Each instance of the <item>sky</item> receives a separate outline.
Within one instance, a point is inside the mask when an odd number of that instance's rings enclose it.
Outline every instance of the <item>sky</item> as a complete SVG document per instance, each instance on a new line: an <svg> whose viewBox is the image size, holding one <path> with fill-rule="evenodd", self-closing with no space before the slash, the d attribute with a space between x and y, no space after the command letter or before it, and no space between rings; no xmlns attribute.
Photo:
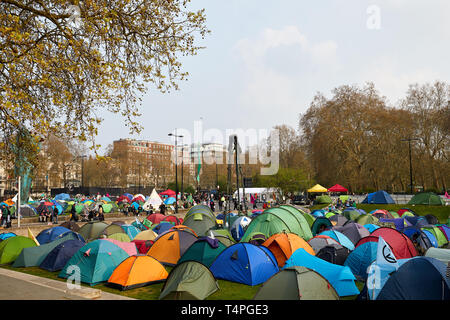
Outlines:
<svg viewBox="0 0 450 320"><path fill-rule="evenodd" d="M144 128L140 134L130 135L120 115L103 114L103 122L96 142L102 145L101 152L116 139L129 138L174 143L168 132L190 132L194 137L194 127L201 122L203 141L212 140L226 144L228 130L257 130L260 137L274 126L285 124L297 129L300 116L307 110L314 97L319 91L329 98L333 89L342 85L362 85L371 81L393 107L405 96L410 84L450 80L450 0L333 0L311 1L287 0L193 0L189 7L193 10L205 8L208 29L212 32L203 40L196 43L206 47L195 56L182 57L183 70L189 72L188 81L180 82L180 90L163 94L150 87L147 93L143 96L140 121ZM216 134L207 135L206 130L215 130Z"/></svg>

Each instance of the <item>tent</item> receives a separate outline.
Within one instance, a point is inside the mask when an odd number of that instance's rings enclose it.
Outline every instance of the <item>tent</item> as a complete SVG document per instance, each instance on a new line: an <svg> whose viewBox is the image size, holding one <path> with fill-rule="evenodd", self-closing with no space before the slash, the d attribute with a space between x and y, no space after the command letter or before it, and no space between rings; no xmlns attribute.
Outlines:
<svg viewBox="0 0 450 320"><path fill-rule="evenodd" d="M354 245L362 238L367 236L371 233L361 225L357 223L348 223L343 226L339 227L333 227L332 229L340 232L350 239Z"/></svg>
<svg viewBox="0 0 450 320"><path fill-rule="evenodd" d="M51 242L69 232L73 232L71 230L61 226L57 226L55 227L49 228L42 231L36 236L37 241L42 245Z"/></svg>
<svg viewBox="0 0 450 320"><path fill-rule="evenodd" d="M151 256L158 260L161 263L165 265L172 266L176 265L178 261L185 252L197 239L193 234L187 231L179 230L173 230L162 234L157 237L147 253L147 255Z"/></svg>
<svg viewBox="0 0 450 320"><path fill-rule="evenodd" d="M77 234L71 232L65 234L61 237L55 240L48 243L33 247L24 248L19 255L12 265L14 267L28 267L39 266L45 258L55 247L64 242L70 240L77 240L81 242L85 241Z"/></svg>
<svg viewBox="0 0 450 320"><path fill-rule="evenodd" d="M379 220L377 217L371 214L365 214L357 217L355 221L356 222L361 225L372 224L376 224Z"/></svg>
<svg viewBox="0 0 450 320"><path fill-rule="evenodd" d="M250 223L252 219L250 217L244 216L239 216L233 223L230 228L230 232L233 238L237 241L239 241L243 236L247 227Z"/></svg>
<svg viewBox="0 0 450 320"><path fill-rule="evenodd" d="M99 239L91 242L82 247L73 255L59 274L58 276L62 278L68 278L73 274L77 267L79 268L81 279L79 280L92 286L108 280L116 267L129 256L124 250L113 243L106 240Z"/></svg>
<svg viewBox="0 0 450 320"><path fill-rule="evenodd" d="M339 300L339 296L333 287L324 277L314 270L304 267L294 266L282 270L266 281L260 288L254 297L254 300Z"/></svg>
<svg viewBox="0 0 450 320"><path fill-rule="evenodd" d="M107 223L99 221L91 221L93 222L88 222L81 227L79 231L79 232L87 242L94 240L100 237L105 228L109 226Z"/></svg>
<svg viewBox="0 0 450 320"><path fill-rule="evenodd" d="M142 231L135 236L133 240L147 240L145 241L151 240L155 240L158 235L158 234L153 231L154 230L149 229L149 230Z"/></svg>
<svg viewBox="0 0 450 320"><path fill-rule="evenodd" d="M189 247L181 257L178 263L181 263L185 261L191 260L200 262L209 268L215 259L221 252L228 247L221 243L218 239L214 239L209 237L201 237Z"/></svg>
<svg viewBox="0 0 450 320"><path fill-rule="evenodd" d="M449 241L448 241L444 231L442 230L438 227L434 225L430 225L423 227L420 229L425 230L433 234L436 239L438 243L438 247L442 247L446 245Z"/></svg>
<svg viewBox="0 0 450 320"><path fill-rule="evenodd" d="M121 290L127 290L145 286L151 284L164 281L167 278L168 274L164 267L155 259L149 256L143 255L136 255L128 257L124 260L116 267L108 280L108 286L117 287Z"/></svg>
<svg viewBox="0 0 450 320"><path fill-rule="evenodd" d="M328 218L333 224L335 226L343 226L349 219L344 216L341 214L336 214Z"/></svg>
<svg viewBox="0 0 450 320"><path fill-rule="evenodd" d="M356 278L360 281L364 281L368 278L367 269L377 258L378 238L371 242L367 242L355 248L348 256L344 263L344 265L349 267Z"/></svg>
<svg viewBox="0 0 450 320"><path fill-rule="evenodd" d="M332 228L333 226L332 222L327 218L325 217L317 217L312 226L311 227L312 235L315 236L320 233L324 231Z"/></svg>
<svg viewBox="0 0 450 320"><path fill-rule="evenodd" d="M403 218L387 219L389 218L380 218L378 224L382 226L386 223L392 223L395 227L395 229L401 232L404 228L413 225Z"/></svg>
<svg viewBox="0 0 450 320"><path fill-rule="evenodd" d="M153 244L153 241L151 240L139 240L134 239L134 240L130 241L136 245L136 248L139 254L144 254L146 255L148 251Z"/></svg>
<svg viewBox="0 0 450 320"><path fill-rule="evenodd" d="M140 233L140 230L134 226L126 224L125 225L121 225L121 227L129 237L131 241L132 240L134 239L136 235Z"/></svg>
<svg viewBox="0 0 450 320"><path fill-rule="evenodd" d="M347 258L351 251L348 248L337 245L329 245L324 247L318 252L316 256L328 262L339 265L344 265L345 262Z"/></svg>
<svg viewBox="0 0 450 320"><path fill-rule="evenodd" d="M415 247L419 255L424 255L424 254L429 248L433 247L432 241L430 239L425 232L420 229L420 228L412 226L405 228L402 232L411 240Z"/></svg>
<svg viewBox="0 0 450 320"><path fill-rule="evenodd" d="M290 258L286 262L284 269L295 266L302 266L314 270L323 276L335 289L339 296L347 296L359 294L359 291L355 283L355 278L351 271L348 267L333 264L310 254L301 248L294 252Z"/></svg>
<svg viewBox="0 0 450 320"><path fill-rule="evenodd" d="M415 257L406 262L395 272L388 279L377 296L376 300L450 300L450 280L446 275L447 265L436 259L425 257Z"/></svg>
<svg viewBox="0 0 450 320"><path fill-rule="evenodd" d="M232 245L236 243L235 241L228 230L229 229L213 229L208 231L207 236L209 237L218 239L219 241L227 247Z"/></svg>
<svg viewBox="0 0 450 320"><path fill-rule="evenodd" d="M331 237L335 240L339 242L342 246L347 248L351 251L354 250L354 245L349 238L342 233L338 231L334 230L326 230L319 234L319 235L323 235Z"/></svg>
<svg viewBox="0 0 450 320"><path fill-rule="evenodd" d="M441 261L444 263L448 264L450 261L450 249L444 248L437 248L431 247L425 252L425 256L427 257L436 259Z"/></svg>
<svg viewBox="0 0 450 320"><path fill-rule="evenodd" d="M332 202L332 200L330 196L328 195L319 195L321 196L316 196L315 201L318 204L331 204Z"/></svg>
<svg viewBox="0 0 450 320"><path fill-rule="evenodd" d="M17 236L15 235L17 234L10 232L6 232L8 233L1 233L0 236L0 242L5 240L11 237Z"/></svg>
<svg viewBox="0 0 450 320"><path fill-rule="evenodd" d="M165 219L166 216L164 214L158 213L153 213L149 215L145 218L153 224L158 224Z"/></svg>
<svg viewBox="0 0 450 320"><path fill-rule="evenodd" d="M203 300L218 290L219 288L218 284L210 270L198 261L186 261L179 264L171 270L162 289L159 298L161 300Z"/></svg>
<svg viewBox="0 0 450 320"><path fill-rule="evenodd" d="M316 255L313 249L307 242L297 235L292 233L288 233L282 232L283 233L276 234L267 239L262 245L268 248L272 252L276 259L279 267L283 267L286 261L297 249L302 248L306 250L309 254Z"/></svg>
<svg viewBox="0 0 450 320"><path fill-rule="evenodd" d="M349 220L354 221L355 221L362 215L361 212L356 209L356 208L351 207L346 209L342 212L342 215Z"/></svg>
<svg viewBox="0 0 450 320"><path fill-rule="evenodd" d="M438 195L432 192L421 192L423 193L418 193L412 197L410 201L407 203L410 205L431 205L438 206L442 205L445 206L445 201Z"/></svg>
<svg viewBox="0 0 450 320"><path fill-rule="evenodd" d="M159 235L160 235L170 230L173 226L171 223L162 221L164 222L158 223L160 224L154 225L152 226L152 230L158 234Z"/></svg>
<svg viewBox="0 0 450 320"><path fill-rule="evenodd" d="M344 187L338 184L337 184L333 186L328 189L328 192L349 192L347 191L349 190Z"/></svg>
<svg viewBox="0 0 450 320"><path fill-rule="evenodd" d="M263 283L273 275L279 271L276 259L269 249L263 246L258 246L248 243L237 243L227 248L215 259L210 268L210 269L216 279L221 279L253 286Z"/></svg>
<svg viewBox="0 0 450 320"><path fill-rule="evenodd" d="M35 247L36 243L31 239L27 237L19 236L14 236L6 239L0 242L0 264L8 264L14 262L24 248Z"/></svg>
<svg viewBox="0 0 450 320"><path fill-rule="evenodd" d="M116 224L111 224L109 225L103 229L103 230L100 234L100 236L104 236L108 237L113 234L117 233L121 233L126 234L125 230L120 226Z"/></svg>
<svg viewBox="0 0 450 320"><path fill-rule="evenodd" d="M143 209L148 211L152 206L154 209L158 209L159 207L163 202L160 195L156 192L156 189L153 189L150 195L146 201L144 203L142 207Z"/></svg>
<svg viewBox="0 0 450 320"><path fill-rule="evenodd" d="M216 220L214 215L210 210L209 212L200 208L196 211L190 211L186 214L184 220L182 224L192 229L199 236L205 236L210 229L216 227Z"/></svg>
<svg viewBox="0 0 450 320"><path fill-rule="evenodd" d="M169 222L176 226L181 224L183 223L183 219L178 217L174 215L168 215L160 222Z"/></svg>
<svg viewBox="0 0 450 320"><path fill-rule="evenodd" d="M114 233L109 235L105 238L102 235L101 239L109 239L116 240L122 242L130 242L131 240L127 234L123 233Z"/></svg>
<svg viewBox="0 0 450 320"><path fill-rule="evenodd" d="M306 241L312 238L312 233L307 221L299 211L295 213L292 208L288 208L283 206L284 207L276 207L267 209L261 214L254 218L248 226L244 235L240 241L245 243L250 239L249 235L258 232L262 233L268 238L273 235L284 231L296 234L301 237Z"/></svg>
<svg viewBox="0 0 450 320"><path fill-rule="evenodd" d="M404 259L413 257L418 255L413 243L406 235L392 228L380 227L372 232L369 237L362 238L355 246L356 248L360 245L366 242L373 241L377 241L380 236L383 238L390 247L394 255L398 259Z"/></svg>
<svg viewBox="0 0 450 320"><path fill-rule="evenodd" d="M57 194L54 198L54 200L64 200L62 201L70 200L71 198L69 194L65 193L59 193L61 194Z"/></svg>
<svg viewBox="0 0 450 320"><path fill-rule="evenodd" d="M109 241L121 248L130 256L135 255L139 254L138 253L135 243L131 242L126 242L114 239L108 238L103 240Z"/></svg>
<svg viewBox="0 0 450 320"><path fill-rule="evenodd" d="M177 200L173 197L169 197L165 199L164 202L165 205L171 205L175 203L176 201Z"/></svg>
<svg viewBox="0 0 450 320"><path fill-rule="evenodd" d="M369 193L367 196L361 203L374 204L395 204L395 202L390 195L386 192L382 190L373 193Z"/></svg>
<svg viewBox="0 0 450 320"><path fill-rule="evenodd" d="M72 240L67 240L60 243L49 252L44 258L40 264L39 267L46 270L53 272L57 271L62 270L71 257L80 249L85 245L84 241L81 241L77 239L70 239Z"/></svg>
<svg viewBox="0 0 450 320"><path fill-rule="evenodd" d="M313 249L316 254L324 247L330 245L340 245L338 241L329 236L323 235L317 235L308 241L308 243Z"/></svg>
<svg viewBox="0 0 450 320"><path fill-rule="evenodd" d="M328 192L328 189L325 188L319 184L317 184L315 185L306 191L309 193L323 193Z"/></svg>
<svg viewBox="0 0 450 320"><path fill-rule="evenodd" d="M390 212L386 210L380 209L378 209L371 212L369 213L378 219L392 219L394 218Z"/></svg>

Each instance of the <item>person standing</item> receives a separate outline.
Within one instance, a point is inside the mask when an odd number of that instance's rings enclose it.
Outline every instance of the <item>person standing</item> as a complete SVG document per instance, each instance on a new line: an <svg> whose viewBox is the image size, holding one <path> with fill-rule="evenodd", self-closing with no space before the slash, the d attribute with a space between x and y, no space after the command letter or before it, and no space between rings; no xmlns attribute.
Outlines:
<svg viewBox="0 0 450 320"><path fill-rule="evenodd" d="M51 222L52 220L53 224L57 224L58 222L58 212L59 214L57 206L55 205L53 211L52 210Z"/></svg>

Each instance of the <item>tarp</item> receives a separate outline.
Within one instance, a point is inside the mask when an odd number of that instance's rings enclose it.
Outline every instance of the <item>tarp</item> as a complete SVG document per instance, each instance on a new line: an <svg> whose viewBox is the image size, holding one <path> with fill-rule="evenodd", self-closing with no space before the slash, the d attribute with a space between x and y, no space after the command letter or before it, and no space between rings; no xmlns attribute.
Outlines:
<svg viewBox="0 0 450 320"><path fill-rule="evenodd" d="M293 253L291 257L287 260L283 269L295 266L302 266L313 270L317 272L330 282L340 296L350 296L359 294L359 291L355 283L356 278L348 267L333 264L307 253L304 249L300 248Z"/></svg>
<svg viewBox="0 0 450 320"><path fill-rule="evenodd" d="M315 193L328 192L328 189L325 188L319 184L317 184L315 185L306 191L309 193Z"/></svg>

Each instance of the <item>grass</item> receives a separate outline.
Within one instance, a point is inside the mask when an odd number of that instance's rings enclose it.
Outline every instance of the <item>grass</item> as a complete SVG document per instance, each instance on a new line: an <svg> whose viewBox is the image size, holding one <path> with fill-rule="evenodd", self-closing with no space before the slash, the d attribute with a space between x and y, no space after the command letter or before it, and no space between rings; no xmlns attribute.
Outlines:
<svg viewBox="0 0 450 320"><path fill-rule="evenodd" d="M261 285L255 286L250 286L223 280L218 280L219 290L207 298L207 300L252 300ZM165 283L161 282L138 288L122 291L118 289L112 288L105 284L100 284L93 286L81 283L82 286L101 290L109 293L121 295L136 299L145 300L158 300L162 288ZM59 272L52 272L36 267L16 268L9 265L1 265L0 267L14 271L21 272L41 277L59 281L66 282L66 279L58 277ZM166 269L169 273L172 267L166 267Z"/></svg>
<svg viewBox="0 0 450 320"><path fill-rule="evenodd" d="M418 205L396 204L358 204L355 206L359 209L364 209L367 213L377 209L383 209L396 212L400 209L404 208L408 208L412 210L419 215L422 216L429 214L436 216L440 223L446 224L448 219L450 215L450 206L440 206ZM311 211L318 209L322 209L328 206L327 204L322 204L309 207Z"/></svg>

